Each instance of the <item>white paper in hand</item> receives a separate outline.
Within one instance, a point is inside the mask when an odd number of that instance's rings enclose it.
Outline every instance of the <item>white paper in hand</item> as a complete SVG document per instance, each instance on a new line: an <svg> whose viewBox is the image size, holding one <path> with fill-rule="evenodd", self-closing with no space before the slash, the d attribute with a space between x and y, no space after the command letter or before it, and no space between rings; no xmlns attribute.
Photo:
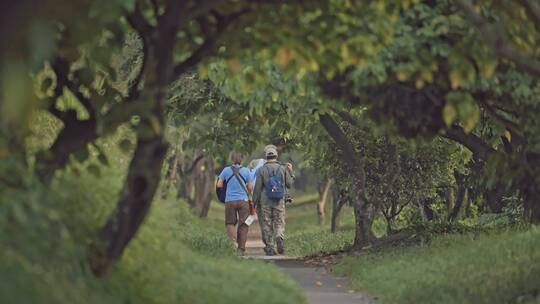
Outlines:
<svg viewBox="0 0 540 304"><path fill-rule="evenodd" d="M254 217L253 215L249 215L245 221L245 224L249 226L254 222Z"/></svg>

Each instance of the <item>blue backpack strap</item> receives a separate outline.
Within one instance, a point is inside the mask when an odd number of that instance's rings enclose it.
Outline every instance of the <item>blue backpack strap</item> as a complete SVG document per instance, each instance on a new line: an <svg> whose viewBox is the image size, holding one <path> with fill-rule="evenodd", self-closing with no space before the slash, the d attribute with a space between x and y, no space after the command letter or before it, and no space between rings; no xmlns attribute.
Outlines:
<svg viewBox="0 0 540 304"><path fill-rule="evenodd" d="M276 176L276 175L281 172L279 171L283 168L283 164L279 162L275 162L279 165L275 170L270 171L270 166L267 166L268 163L267 163L262 167L267 167L267 171L269 176Z"/></svg>
<svg viewBox="0 0 540 304"><path fill-rule="evenodd" d="M230 177L224 182L227 183L234 177L234 167L232 166L230 166L232 173Z"/></svg>
<svg viewBox="0 0 540 304"><path fill-rule="evenodd" d="M247 182L245 178L244 178L240 172L240 170L244 167L239 167L241 168L236 168L238 169L238 173L239 177L243 180L244 184L247 184ZM233 166L231 166L232 174L227 180L227 182L235 176L235 171L236 167L235 169Z"/></svg>
<svg viewBox="0 0 540 304"><path fill-rule="evenodd" d="M274 170L270 171L271 170L269 165L266 165L269 163L265 164L265 166L267 169L268 175L269 177L274 176L275 176L275 172Z"/></svg>

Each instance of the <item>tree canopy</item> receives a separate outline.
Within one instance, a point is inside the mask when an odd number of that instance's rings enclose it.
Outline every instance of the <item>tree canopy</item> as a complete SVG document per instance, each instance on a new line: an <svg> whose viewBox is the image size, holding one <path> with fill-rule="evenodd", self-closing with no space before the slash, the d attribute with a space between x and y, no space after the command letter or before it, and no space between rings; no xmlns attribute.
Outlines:
<svg viewBox="0 0 540 304"><path fill-rule="evenodd" d="M540 222L540 124L538 120L540 9L535 1L390 0L386 1L190 1L160 0L70 1L50 0L37 2L23 1L2 7L0 158L5 183L24 189L27 185L21 175L35 175L46 185L71 162L83 162L96 152L99 160L84 169L95 173L108 164L107 152L98 142L124 126L134 131L134 147L127 140L120 143L132 156L116 207L89 247L89 264L96 275L104 276L119 258L143 222L159 186L170 145L193 162L201 155L223 159L228 150L252 151L272 134L296 149L304 151L312 166L328 176L335 164L354 205L356 234L354 249L360 249L373 241L372 222L380 213L390 222L408 205L426 209L432 199L444 196L439 189L451 187L459 198L452 207L460 205L466 190L483 198L492 212L502 212L507 197L518 197L527 222ZM60 127L49 146L36 153L26 143L37 110L49 114ZM460 208L448 208L446 218L454 219Z"/></svg>

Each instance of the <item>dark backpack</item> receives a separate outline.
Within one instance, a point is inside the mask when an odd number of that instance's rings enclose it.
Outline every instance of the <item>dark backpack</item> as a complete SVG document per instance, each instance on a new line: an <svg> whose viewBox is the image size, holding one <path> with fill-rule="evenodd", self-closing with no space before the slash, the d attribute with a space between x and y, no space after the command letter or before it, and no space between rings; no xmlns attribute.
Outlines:
<svg viewBox="0 0 540 304"><path fill-rule="evenodd" d="M227 190L227 185L230 180L235 176L234 172L236 170L240 171L241 167L240 168L236 168L232 166L231 167L231 171L232 169L233 173L227 180L223 181L223 187L219 188L216 187L216 194L220 203L225 203ZM244 178L241 174L238 174L244 182L245 184L246 182Z"/></svg>
<svg viewBox="0 0 540 304"><path fill-rule="evenodd" d="M283 184L282 176L281 176L279 168L270 172L270 168L268 168L269 177L268 181L266 181L265 185L265 189L267 197L271 200L276 201L282 200L285 196L285 188Z"/></svg>

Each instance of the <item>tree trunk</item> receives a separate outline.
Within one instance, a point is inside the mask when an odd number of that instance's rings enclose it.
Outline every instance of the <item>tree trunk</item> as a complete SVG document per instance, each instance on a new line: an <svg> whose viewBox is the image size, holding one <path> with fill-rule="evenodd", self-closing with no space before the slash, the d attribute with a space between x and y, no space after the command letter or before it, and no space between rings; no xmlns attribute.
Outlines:
<svg viewBox="0 0 540 304"><path fill-rule="evenodd" d="M161 134L156 134L151 139L138 139L136 149L130 164L127 177L115 212L109 219L98 235L98 242L94 243L91 249L90 264L92 270L96 276L100 277L106 274L121 256L125 248L137 231L148 211L159 184L163 162L168 147Z"/></svg>
<svg viewBox="0 0 540 304"><path fill-rule="evenodd" d="M212 200L210 196L209 198L205 199L201 207L201 210L199 216L201 218L205 218L209 215L208 214L211 204Z"/></svg>
<svg viewBox="0 0 540 304"><path fill-rule="evenodd" d="M161 198L165 200L168 196L170 189L171 185L176 187L177 183L177 173L178 155L176 152L175 154L171 156L167 163L168 163L168 166L165 180L166 180L165 184L162 188L161 193Z"/></svg>
<svg viewBox="0 0 540 304"><path fill-rule="evenodd" d="M471 195L471 191L472 190L468 189L465 195L464 202L464 204L462 208L463 210L464 218L468 218L471 217L471 204L472 200Z"/></svg>
<svg viewBox="0 0 540 304"><path fill-rule="evenodd" d="M333 204L331 222L331 232L334 233L339 229L339 216L342 208L347 201L347 195L343 192L345 191L341 191L338 195L338 197L333 199Z"/></svg>
<svg viewBox="0 0 540 304"><path fill-rule="evenodd" d="M199 216L203 218L207 217L212 199L212 196L214 192L215 179L214 176L214 163L212 159L206 157L204 164L205 171L201 173L203 182L198 190L196 195L200 197L197 204L200 211Z"/></svg>
<svg viewBox="0 0 540 304"><path fill-rule="evenodd" d="M168 89L173 69L173 52L180 11L179 3L170 2L170 14L165 14L160 20L155 33L141 33L149 36L143 37L143 45L151 36L157 39L148 48L148 62L143 70L146 84L146 88L140 98L131 102L148 102L152 104L151 111L142 114L140 124L136 127L137 143L116 208L98 234L98 238L90 245L89 263L94 274L99 277L106 275L121 256L128 244L135 235L147 214L159 185L161 179L163 164L168 147L164 137L165 119L165 109Z"/></svg>
<svg viewBox="0 0 540 304"><path fill-rule="evenodd" d="M455 203L448 217L448 221L451 222L455 220L458 216L465 198L467 192L467 188L462 185L458 187Z"/></svg>
<svg viewBox="0 0 540 304"><path fill-rule="evenodd" d="M531 223L536 224L540 224L540 186L537 182L537 176L533 176L530 174L526 174L525 178L521 182L524 201L523 205L524 209L524 216L525 220Z"/></svg>
<svg viewBox="0 0 540 304"><path fill-rule="evenodd" d="M454 188L452 187L450 187L446 189L444 193L444 197L446 206L446 214L448 215L451 213L452 209L455 204L455 197Z"/></svg>
<svg viewBox="0 0 540 304"><path fill-rule="evenodd" d="M387 231L387 235L391 235L393 233L392 222L392 218L390 217L385 217L385 218L387 225L386 229Z"/></svg>
<svg viewBox="0 0 540 304"><path fill-rule="evenodd" d="M489 208L491 212L496 213L502 213L504 205L504 203L502 199L504 192L504 188L499 182L495 187L494 189L488 190L485 193L485 198Z"/></svg>
<svg viewBox="0 0 540 304"><path fill-rule="evenodd" d="M188 205L191 209L195 209L196 205L194 194L195 185L194 176L193 174L188 174L190 175L185 175L185 177L184 186L185 186L183 195L182 196L186 201Z"/></svg>
<svg viewBox="0 0 540 304"><path fill-rule="evenodd" d="M540 196L537 192L532 195L528 193L525 197L524 208L524 216L526 221L533 224L540 224Z"/></svg>
<svg viewBox="0 0 540 304"><path fill-rule="evenodd" d="M364 159L358 156L354 147L340 127L330 115L322 113L319 117L320 122L340 150L343 161L351 165L353 184L353 205L355 217L355 237L352 249L359 250L368 244L373 238L373 234L371 228L374 215L374 208L369 203L366 198L365 187L365 179Z"/></svg>
<svg viewBox="0 0 540 304"><path fill-rule="evenodd" d="M331 188L332 180L333 179L329 178L326 181L321 197L317 204L317 212L319 220L319 225L324 225L325 215L325 209L326 203L328 199Z"/></svg>
<svg viewBox="0 0 540 304"><path fill-rule="evenodd" d="M375 239L372 229L372 225L375 214L375 207L367 201L365 189L366 177L364 166L364 160L361 159L355 171L354 178L355 181L354 186L354 191L353 204L355 216L355 237L352 249L355 250L360 250Z"/></svg>
<svg viewBox="0 0 540 304"><path fill-rule="evenodd" d="M433 221L435 217L435 214L433 210L430 205L431 205L431 200L427 201L424 201L422 204L423 213L427 221Z"/></svg>

